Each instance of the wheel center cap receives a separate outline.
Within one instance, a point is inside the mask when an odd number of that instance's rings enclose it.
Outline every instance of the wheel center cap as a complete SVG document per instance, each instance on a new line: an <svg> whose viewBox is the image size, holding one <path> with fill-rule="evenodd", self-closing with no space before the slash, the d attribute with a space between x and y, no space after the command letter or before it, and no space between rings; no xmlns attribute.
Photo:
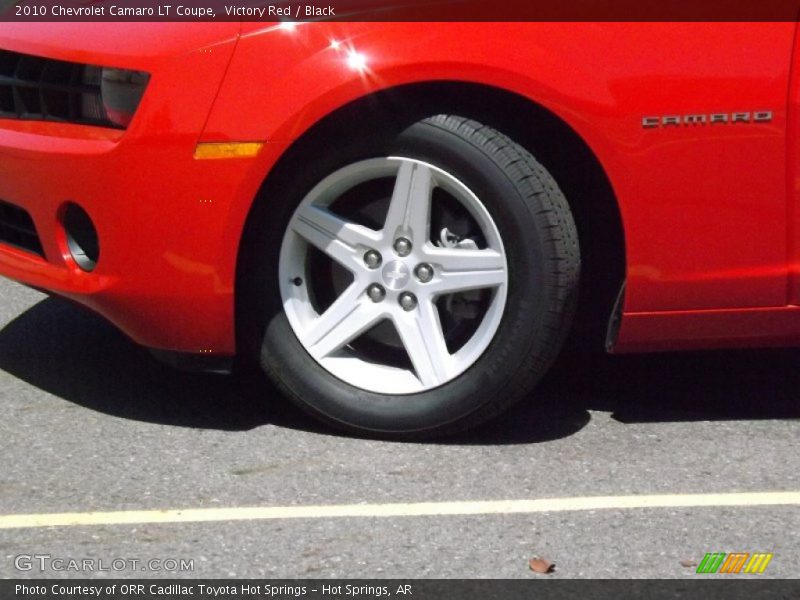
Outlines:
<svg viewBox="0 0 800 600"><path fill-rule="evenodd" d="M382 270L382 274L386 287L392 290L399 290L405 287L408 283L410 279L410 270L405 264L400 261L393 261L386 264Z"/></svg>

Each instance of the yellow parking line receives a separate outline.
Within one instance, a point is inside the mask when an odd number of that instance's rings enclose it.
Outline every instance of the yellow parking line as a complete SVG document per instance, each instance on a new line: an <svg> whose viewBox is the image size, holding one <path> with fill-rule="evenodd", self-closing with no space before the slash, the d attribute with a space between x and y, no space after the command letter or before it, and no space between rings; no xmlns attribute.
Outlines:
<svg viewBox="0 0 800 600"><path fill-rule="evenodd" d="M0 529L22 528L141 524L300 519L367 518L474 515L489 515L618 509L672 508L685 507L729 507L800 505L800 491L778 492L639 495L507 500L335 505L207 508L97 512L26 514L0 516Z"/></svg>

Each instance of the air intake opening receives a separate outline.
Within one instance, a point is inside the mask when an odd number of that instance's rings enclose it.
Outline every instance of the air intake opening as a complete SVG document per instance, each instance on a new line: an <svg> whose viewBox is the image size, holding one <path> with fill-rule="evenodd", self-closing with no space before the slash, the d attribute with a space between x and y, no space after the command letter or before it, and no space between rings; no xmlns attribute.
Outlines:
<svg viewBox="0 0 800 600"><path fill-rule="evenodd" d="M38 234L31 216L25 209L7 202L0 200L0 243L8 244L35 254L44 258L44 254Z"/></svg>
<svg viewBox="0 0 800 600"><path fill-rule="evenodd" d="M99 259L99 241L96 229L87 212L75 203L68 203L65 208L62 221L66 233L68 250L75 263L83 270L89 272L94 270Z"/></svg>

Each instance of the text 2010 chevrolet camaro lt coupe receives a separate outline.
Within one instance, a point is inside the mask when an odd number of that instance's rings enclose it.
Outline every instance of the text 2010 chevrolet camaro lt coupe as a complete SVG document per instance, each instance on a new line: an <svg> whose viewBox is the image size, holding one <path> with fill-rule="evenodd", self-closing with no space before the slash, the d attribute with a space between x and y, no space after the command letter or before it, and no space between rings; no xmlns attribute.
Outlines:
<svg viewBox="0 0 800 600"><path fill-rule="evenodd" d="M178 366L225 367L235 357L254 358L283 391L313 415L340 426L387 435L431 435L463 430L530 396L572 330L581 343L619 352L797 344L800 339L800 155L800 84L795 23L629 24L436 23L319 23L293 26L261 23L5 24L0 25L0 274L72 299L102 314L137 342Z"/></svg>

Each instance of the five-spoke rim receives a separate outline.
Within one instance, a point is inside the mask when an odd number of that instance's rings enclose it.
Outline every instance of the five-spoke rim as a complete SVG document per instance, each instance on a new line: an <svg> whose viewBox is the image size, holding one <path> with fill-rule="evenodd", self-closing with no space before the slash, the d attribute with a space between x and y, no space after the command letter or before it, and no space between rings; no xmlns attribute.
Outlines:
<svg viewBox="0 0 800 600"><path fill-rule="evenodd" d="M280 291L285 312L296 337L308 353L331 374L356 387L383 394L406 394L424 391L446 384L462 374L484 353L497 332L506 303L508 272L501 236L486 208L469 188L449 173L425 162L407 158L391 157L363 160L332 173L312 189L299 205L289 224L281 246L279 262ZM452 353L447 346L436 301L444 295L484 289L492 292L479 324L468 341ZM344 193L367 181L393 177L393 189L383 228L377 231L337 215L329 207ZM435 188L440 188L461 204L481 230L484 248L473 245L444 246L431 241L431 207ZM316 248L349 272L353 281L320 313L312 302L314 281L309 280L307 266L310 247ZM409 369L382 363L379 358L356 352L350 344L373 327L387 319L394 326L409 360Z"/></svg>

